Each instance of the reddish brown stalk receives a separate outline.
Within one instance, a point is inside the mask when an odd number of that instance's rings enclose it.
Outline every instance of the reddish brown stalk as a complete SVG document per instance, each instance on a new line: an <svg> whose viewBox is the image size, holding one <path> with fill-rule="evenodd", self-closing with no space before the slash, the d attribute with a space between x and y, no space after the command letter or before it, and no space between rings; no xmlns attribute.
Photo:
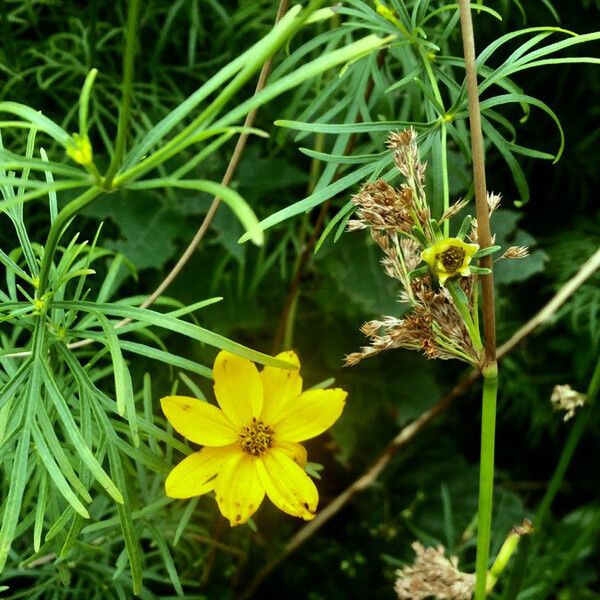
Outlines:
<svg viewBox="0 0 600 600"><path fill-rule="evenodd" d="M477 79L474 37L470 6L468 0L460 0L461 27L465 58L466 80L471 141L478 234L478 240L481 248L492 246L486 185L484 149ZM495 308L493 274L482 276L482 318L485 341L485 354L483 364L483 368L494 363L496 359ZM492 257L489 255L481 259L481 265L485 268L492 269Z"/></svg>

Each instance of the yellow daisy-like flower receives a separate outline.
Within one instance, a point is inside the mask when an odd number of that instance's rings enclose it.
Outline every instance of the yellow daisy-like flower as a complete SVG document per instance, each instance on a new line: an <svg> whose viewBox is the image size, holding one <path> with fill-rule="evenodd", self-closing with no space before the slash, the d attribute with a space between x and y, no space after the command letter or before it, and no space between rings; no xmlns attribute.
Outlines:
<svg viewBox="0 0 600 600"><path fill-rule="evenodd" d="M161 399L162 410L174 429L191 441L205 447L187 457L172 470L165 483L166 494L173 498L190 498L214 490L220 511L233 526L245 523L259 507L266 494L277 507L288 514L308 520L314 518L318 500L318 492L315 485L304 470L307 460L306 450L299 442L315 437L330 427L341 415L347 394L342 388L302 391L298 357L291 351L278 354L278 358L297 366L298 370L287 370L266 366L260 373L252 362L222 350L217 356L213 369L215 395L220 408L203 401L183 396L169 396Z"/></svg>
<svg viewBox="0 0 600 600"><path fill-rule="evenodd" d="M438 277L441 285L444 285L447 279L457 275L466 276L471 276L470 265L473 256L479 249L479 244L466 243L458 238L449 237L437 241L431 246L427 248L421 253L421 257L427 264L431 272Z"/></svg>

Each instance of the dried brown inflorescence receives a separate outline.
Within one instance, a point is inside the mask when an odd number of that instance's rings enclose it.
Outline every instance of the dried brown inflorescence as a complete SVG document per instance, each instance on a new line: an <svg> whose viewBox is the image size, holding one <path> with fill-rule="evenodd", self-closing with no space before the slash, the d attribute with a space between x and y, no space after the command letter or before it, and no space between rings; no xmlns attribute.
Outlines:
<svg viewBox="0 0 600 600"><path fill-rule="evenodd" d="M478 358L463 322L447 290L434 284L428 272L415 277L414 272L422 263L423 238L432 244L436 239L431 224L431 217L424 192L425 164L420 161L414 129L390 134L387 144L394 154L394 162L406 180L398 190L382 179L365 184L352 200L357 209L356 218L348 222L348 231L368 229L383 253L382 264L387 274L401 283L400 301L410 305L411 309L404 318L386 317L365 323L360 330L369 338L369 345L346 357L346 365L353 365L366 358L388 349L403 348L418 350L430 358L458 358L474 364ZM448 219L460 212L467 204L460 200L447 210L441 219ZM472 299L473 278L462 278L460 284L467 298ZM420 230L420 237L414 232Z"/></svg>
<svg viewBox="0 0 600 600"><path fill-rule="evenodd" d="M439 600L468 600L472 599L475 583L475 575L463 573L458 570L458 565L456 557L446 558L443 547L431 548L426 548L418 542L414 542L412 546L417 556L413 564L397 571L395 590L400 600L425 600L431 598Z"/></svg>
<svg viewBox="0 0 600 600"><path fill-rule="evenodd" d="M502 256L502 258L511 259L521 259L529 256L529 248L526 246L511 246L506 250Z"/></svg>
<svg viewBox="0 0 600 600"><path fill-rule="evenodd" d="M410 232L414 222L409 212L410 208L410 195L396 189L380 178L375 182L364 184L359 193L351 199L357 208L356 214L358 218L349 222L348 227L350 231L361 229L370 228L375 232L393 233L401 231Z"/></svg>

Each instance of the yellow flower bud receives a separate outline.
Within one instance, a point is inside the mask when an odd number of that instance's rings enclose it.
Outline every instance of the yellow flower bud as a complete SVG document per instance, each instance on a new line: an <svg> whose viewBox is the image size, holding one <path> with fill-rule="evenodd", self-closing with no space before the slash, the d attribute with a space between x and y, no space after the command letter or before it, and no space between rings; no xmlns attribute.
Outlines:
<svg viewBox="0 0 600 600"><path fill-rule="evenodd" d="M77 163L84 166L90 165L92 163L93 155L92 147L88 136L75 133L67 143L66 154Z"/></svg>

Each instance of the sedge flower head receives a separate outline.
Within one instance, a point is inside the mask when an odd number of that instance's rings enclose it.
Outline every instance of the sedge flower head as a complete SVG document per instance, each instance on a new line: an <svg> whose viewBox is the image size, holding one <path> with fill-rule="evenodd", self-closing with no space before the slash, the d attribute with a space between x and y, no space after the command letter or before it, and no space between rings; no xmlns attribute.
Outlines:
<svg viewBox="0 0 600 600"><path fill-rule="evenodd" d="M67 155L77 163L84 166L91 165L93 158L93 153L91 143L89 137L86 135L80 135L75 133L67 143L66 151Z"/></svg>
<svg viewBox="0 0 600 600"><path fill-rule="evenodd" d="M465 276L471 276L470 266L469 266L474 255L479 249L479 244L466 243L458 238L448 237L437 241L431 246L425 249L421 254L423 261L427 263L432 274L438 277L440 284L443 286L448 278L454 277L458 275Z"/></svg>
<svg viewBox="0 0 600 600"><path fill-rule="evenodd" d="M166 494L173 498L187 498L204 494L214 490L220 511L233 526L245 523L259 507L266 495L280 510L309 521L314 518L318 502L318 490L305 471L307 452L299 442L315 437L330 427L342 413L347 393L339 388L302 391L302 379L299 373L300 363L295 353L290 351L279 354L277 358L295 365L297 369L289 370L266 366L260 373L252 362L222 350L218 355L213 366L214 389L219 408L209 403L185 396L169 396L161 399L162 410L176 431L203 448L187 457L172 470L165 482Z"/></svg>

